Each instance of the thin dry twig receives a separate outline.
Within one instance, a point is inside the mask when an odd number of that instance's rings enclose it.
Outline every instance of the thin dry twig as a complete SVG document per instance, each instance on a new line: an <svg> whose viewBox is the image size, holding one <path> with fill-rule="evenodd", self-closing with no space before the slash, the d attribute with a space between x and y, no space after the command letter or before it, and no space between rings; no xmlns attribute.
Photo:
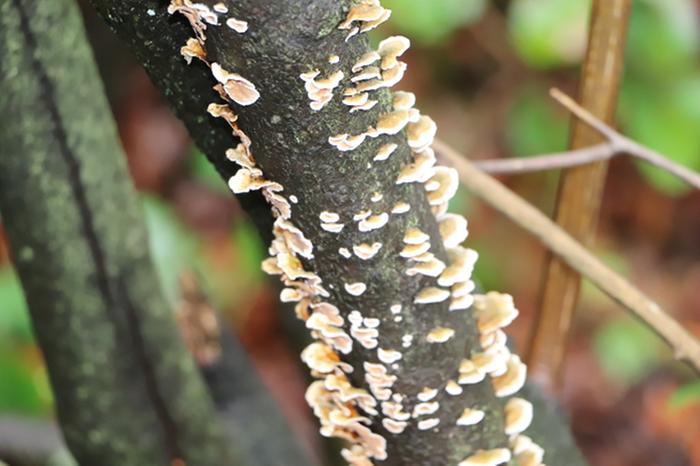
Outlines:
<svg viewBox="0 0 700 466"><path fill-rule="evenodd" d="M688 168L674 162L662 154L646 147L622 135L583 108L571 98L559 90L555 88L550 91L551 96L582 121L605 137L608 142L580 149L540 155L526 158L493 160L481 160L473 162L476 167L485 172L492 174L509 174L533 172L569 168L599 161L608 160L618 155L625 155L645 161L678 177L696 189L700 189L700 174Z"/></svg>
<svg viewBox="0 0 700 466"><path fill-rule="evenodd" d="M443 160L457 170L463 185L487 203L536 237L549 249L579 273L589 280L610 297L633 313L647 324L665 340L674 351L677 358L688 362L700 373L700 342L662 309L659 305L645 295L625 279L610 269L567 233L541 212L493 178L476 167L464 156L443 142L436 139L434 147Z"/></svg>

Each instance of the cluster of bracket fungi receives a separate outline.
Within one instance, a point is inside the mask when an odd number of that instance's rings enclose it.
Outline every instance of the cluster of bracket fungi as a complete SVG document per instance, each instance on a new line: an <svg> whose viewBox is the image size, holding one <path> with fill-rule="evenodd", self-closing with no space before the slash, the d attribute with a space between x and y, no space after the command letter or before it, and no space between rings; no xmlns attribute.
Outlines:
<svg viewBox="0 0 700 466"><path fill-rule="evenodd" d="M194 57L206 63L218 83L215 88L226 103L212 103L208 108L210 115L225 119L241 142L225 154L241 167L229 181L229 188L237 194L260 190L271 205L275 217L274 238L262 267L267 273L280 276L284 286L280 300L296 303L296 315L305 322L315 340L300 355L316 379L306 391L306 398L321 423L321 435L348 440L348 445L341 453L352 466L365 466L387 459L386 438L371 429L373 419L392 435L399 435L413 422L418 430L432 430L440 426L440 403L434 399L442 389L449 396L460 396L465 385L480 383L489 377L496 397L504 399L505 433L510 440L509 448L478 450L457 466L497 466L514 460L520 466L541 466L545 451L524 434L534 417L532 403L515 396L525 383L527 369L518 356L510 352L504 330L518 315L511 296L494 292L478 295L471 277L478 254L460 245L467 238L467 222L462 216L447 212L448 203L458 189L458 176L453 169L437 165L431 145L437 130L435 122L414 108L416 98L411 92L393 92L393 109L361 133L328 135L328 143L341 152L355 150L367 140L404 133L414 159L396 174L395 184L422 183L429 204L438 222L440 235L449 257L449 264L439 260L431 251L430 235L413 226L405 231L400 255L408 264L405 274L432 277L435 284L422 289L412 298L415 305L449 302L449 312L472 311L480 334L481 350L462 360L452 379L439 388L426 387L418 394L410 412L403 410L407 396L392 389L397 379L391 369L403 357L400 349L379 347L381 319L363 316L360 310L350 311L345 320L336 306L326 301L330 296L318 274L304 269L302 259L313 259L313 245L291 219L295 196L284 197L282 184L265 179L252 154L250 138L240 129L230 101L242 106L253 105L261 96L252 81L207 59L204 44L208 26L225 26L243 35L248 29L247 22L230 16L223 2L211 6L186 0L171 0L168 12L184 14L196 34L180 49L188 64ZM371 110L378 102L371 92L398 84L407 68L398 58L411 46L407 37L395 36L383 40L376 51L367 52L351 65L348 80L341 68L324 76L318 69L300 74L312 111L319 112L338 94L351 113ZM395 216L404 214L412 208L408 202L396 202L389 212L358 211L351 219L343 220L338 213L324 210L318 216L323 231L340 235L348 223L363 233L383 228ZM356 0L338 29L347 32L345 41L385 23L392 12L380 6L379 0ZM354 386L347 376L354 370L342 357L352 352L354 343L376 352L376 361L364 361L366 388ZM403 349L415 344L441 345L456 336L454 328L438 327L419 337L408 333L401 338ZM354 256L370 263L383 246L380 241L339 248L337 253L347 259ZM464 407L455 424L466 429L483 421L486 413L476 408ZM381 162L390 158L399 145L389 142L380 146L372 161ZM344 292L359 297L368 289L364 282L343 283ZM387 317L401 322L401 304L390 305ZM339 55L330 54L328 64L339 64ZM375 192L371 201L378 202L384 195Z"/></svg>

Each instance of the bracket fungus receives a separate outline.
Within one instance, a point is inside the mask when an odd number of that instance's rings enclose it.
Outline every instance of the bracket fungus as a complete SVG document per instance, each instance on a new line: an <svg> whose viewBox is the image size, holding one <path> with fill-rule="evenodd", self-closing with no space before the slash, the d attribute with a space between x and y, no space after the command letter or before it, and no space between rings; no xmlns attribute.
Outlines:
<svg viewBox="0 0 700 466"><path fill-rule="evenodd" d="M393 435L453 438L466 435L499 415L486 409L517 393L523 386L528 369L507 349L504 329L519 315L510 296L498 293L476 294L472 274L478 255L461 245L467 238L467 220L446 210L459 182L455 170L438 165L432 146L437 130L435 122L415 109L416 96L410 92L386 90L401 80L408 66L399 59L409 49L410 39L397 35L382 40L376 50L367 50L366 42L351 39L382 24L392 14L376 0L353 0L334 33L322 39L339 48L319 50L316 63L288 63L305 106L296 110L306 124L317 121L325 152L336 152L346 165L361 160L358 171L382 170L382 177L353 203L318 202L317 192L304 192L271 162L263 144L258 165L253 155L251 138L241 129L234 106L244 118L275 95L270 82L252 72L268 99L262 99L256 84L242 76L248 72L243 60L234 70L228 60L208 62L205 33L220 30L239 41L246 38L250 23L230 16L226 3L206 4L185 0L171 0L168 11L186 16L195 34L179 51L189 64L195 57L209 67L223 102L209 105L209 114L226 121L240 143L226 151L226 157L240 167L228 181L233 193L260 191L271 206L275 218L269 258L262 263L263 271L278 276L283 284L280 300L295 303L295 314L304 321L314 340L300 355L316 380L307 388L306 399L320 421L322 435L347 440L342 456L353 466L368 466L388 458ZM482 445L468 445L474 454L465 459L451 457L448 463L463 466L496 466L516 458L520 466L540 466L544 451L522 434L533 418L532 404L518 397L504 400L502 442L507 448L481 449ZM400 267L401 289L370 272L388 267ZM412 368L417 356L422 353L441 356L436 368ZM354 120L346 126L329 124L324 115L344 111ZM422 371L440 373L442 379L414 381L404 378ZM376 294L411 288L411 295L388 296L383 303ZM329 275L327 261L337 265L344 275ZM478 392L491 398L464 407ZM478 342L464 358L465 341ZM474 311L457 316L449 311ZM320 204L325 211L310 210ZM298 196L285 194L289 187ZM337 93L339 102L329 105ZM253 22L251 28L265 27Z"/></svg>
<svg viewBox="0 0 700 466"><path fill-rule="evenodd" d="M464 460L465 461L460 462L458 466L497 466L509 462L512 457L511 450L504 448L498 448L500 449L482 450Z"/></svg>

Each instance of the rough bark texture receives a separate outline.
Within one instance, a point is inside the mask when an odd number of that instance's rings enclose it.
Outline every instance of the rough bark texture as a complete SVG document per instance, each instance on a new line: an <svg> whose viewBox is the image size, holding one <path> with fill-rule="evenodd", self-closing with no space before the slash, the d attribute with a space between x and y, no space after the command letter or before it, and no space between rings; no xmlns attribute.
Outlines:
<svg viewBox="0 0 700 466"><path fill-rule="evenodd" d="M173 458L181 458L189 464L219 466L232 463L235 456L223 435L194 364L181 343L170 310L162 296L146 249L147 239L136 195L129 181L128 174L75 4L67 0L3 0L0 4L0 48L3 52L0 81L3 94L0 103L0 209L11 243L15 264L24 288L38 341L44 353L55 395L58 417L68 446L81 465L170 465Z"/></svg>
<svg viewBox="0 0 700 466"><path fill-rule="evenodd" d="M270 2L244 0L227 3L231 16L250 22L249 32L240 35L225 26L209 26L206 32L208 58L252 80L263 95L253 107L236 108L242 128L253 138L253 153L268 178L284 184L284 196L298 196L292 219L314 243L315 260L305 265L318 271L332 295L331 301L345 313L358 308L366 315L382 318L382 343L401 349L401 336L408 332L423 335L438 324L447 324L459 330L459 336L447 345L432 348L423 343L405 351L400 368L400 390L413 394L425 386L440 386L449 377L455 377L458 361L476 346L474 325L467 313L451 316L441 304L415 309L411 299L427 280L404 275L405 262L397 257L406 226L418 225L434 238L438 238L435 220L426 204L423 191L418 186L394 186L397 170L411 158L403 136L383 137L381 143L393 139L402 145L389 161L368 166L380 142L370 140L354 152L341 154L326 142L330 135L363 132L390 104L389 92L380 92L382 104L370 112L348 115L348 108L340 105L337 98L319 114L312 113L299 74L317 68L327 72L329 54L339 54L344 72L369 47L366 38L359 36L345 44L345 34L335 29L347 11L348 2L331 0ZM210 89L214 82L206 65L196 62L187 67L178 50L193 33L182 17L167 18L165 2L92 0L112 28L129 43L152 77L187 124L193 136L225 179L238 168L224 159L224 150L236 144L228 135L231 131L204 113L208 103L219 99ZM447 401L441 399L444 431L418 432L414 427L396 438L384 432L390 443L389 460L383 464L439 465L456 464L477 448L505 445L501 409L487 382L466 391L463 397ZM414 206L408 215L393 219L388 226L377 232L361 233L350 219L358 211L369 207L377 212L389 210L395 200L405 200ZM370 264L355 258L348 261L338 255L338 247L380 240L385 246ZM560 418L547 416L549 429L563 432L561 442L549 442L555 436L538 436L534 439L548 450L576 451ZM456 431L452 427L457 416L465 406L480 407L488 412L488 421L475 428ZM320 228L318 215L323 209L338 212L347 224L341 235L330 234ZM376 359L376 355L357 346L350 358L356 367L355 384L364 385L360 361ZM343 293L343 283L363 281L370 287L361 299ZM399 325L387 316L390 304L404 303L403 322ZM385 198L377 204L370 201L371 195L381 191ZM435 240L432 250L444 259L443 247Z"/></svg>
<svg viewBox="0 0 700 466"><path fill-rule="evenodd" d="M167 2L163 0L89 0L107 23L128 46L145 69L154 83L166 98L175 113L185 124L194 141L223 178L227 179L235 173L237 167L225 158L225 150L237 143L226 123L221 120L213 119L206 111L206 103L216 95L212 88L216 82L205 66L188 66L179 54L179 49L192 34L191 27L181 18L167 14ZM237 195L239 201L258 228L267 243L271 239L272 223L270 208L259 193Z"/></svg>
<svg viewBox="0 0 700 466"><path fill-rule="evenodd" d="M307 269L316 271L331 294L330 302L338 307L345 318L355 308L365 316L381 319L379 348L402 350L403 358L393 373L399 377L392 390L410 397L405 409L410 412L419 392L426 387L442 389L447 380L456 377L461 359L479 344L473 318L466 312L449 313L446 303L414 306L413 298L421 288L434 285L434 279L405 275L406 261L399 256L406 229L415 225L432 237L432 253L447 262L435 219L420 184L395 185L399 170L413 160L404 135L368 140L354 151L342 153L327 142L329 137L344 133L360 134L391 109L391 96L387 90L379 91L380 104L370 111L351 114L337 97L319 113L312 111L300 75L317 68L325 75L340 67L349 78L350 68L370 47L365 34L344 42L346 33L336 28L348 12L348 3L334 0L280 2L271 7L252 0L229 2L230 16L250 22L249 31L242 35L226 27L208 27L206 48L209 61L219 63L227 70L238 72L254 83L262 95L259 101L248 107L235 108L242 129L251 137L253 154L266 177L283 185L285 197L295 196L300 200L293 208L292 220L314 245L314 259L307 264ZM402 435L391 435L377 421L372 428L388 439L388 464L441 465L457 463L477 450L506 446L501 408L488 382L466 387L461 397L439 394L441 429L419 431L413 423ZM389 211L398 200L408 202L412 207L408 213L394 217L381 231L360 232L351 217L368 208L376 214ZM362 361L378 362L376 350L367 350L357 344L348 359L354 366L353 381L356 386L365 387ZM373 242L383 242L382 250L370 261L340 256L338 248ZM467 429L455 425L456 421L466 406L486 411L486 421ZM338 213L346 227L339 235L321 229L319 214L326 209ZM455 329L458 336L443 345L428 344L423 339L433 328L441 326ZM371 162L381 144L395 141L400 147L386 162ZM344 283L366 283L369 289L359 298L344 292ZM397 324L389 309L394 304L403 304L403 321ZM402 348L401 339L407 332L415 335L415 344L407 349ZM328 65L329 54L340 55L340 65ZM383 199L377 203L370 200L374 193L383 193ZM346 77L337 92L350 82Z"/></svg>

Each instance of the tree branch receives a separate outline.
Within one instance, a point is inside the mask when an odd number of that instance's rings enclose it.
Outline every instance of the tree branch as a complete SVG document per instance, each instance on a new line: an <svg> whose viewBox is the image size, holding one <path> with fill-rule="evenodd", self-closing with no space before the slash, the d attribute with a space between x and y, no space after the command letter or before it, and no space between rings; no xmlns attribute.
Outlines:
<svg viewBox="0 0 700 466"><path fill-rule="evenodd" d="M690 363L696 371L700 371L700 342L671 317L657 304L591 254L578 242L546 216L493 178L478 169L462 155L443 142L436 141L435 148L447 163L458 170L462 184L470 191L534 236L554 254L595 285L615 301L636 315L665 340L674 351L676 358Z"/></svg>
<svg viewBox="0 0 700 466"><path fill-rule="evenodd" d="M13 0L0 3L0 48L3 52L0 81L4 96L0 101L0 208L39 344L44 354L56 402L57 415L68 446L79 464L166 466L178 458L192 464L218 466L232 463L236 456L216 421L213 408L195 367L180 340L169 306L162 296L147 250L147 237L135 191L129 180L124 158L75 3L67 0Z"/></svg>
<svg viewBox="0 0 700 466"><path fill-rule="evenodd" d="M599 118L607 122L613 122L617 103L618 92L624 61L624 48L631 0L593 0L591 4L590 26L587 52L582 66L579 87L579 98L583 105ZM549 390L557 390L561 382L565 351L578 298L581 277L556 257L549 256L546 261L541 300L527 358L533 377ZM607 161L600 161L564 171L561 176L555 215L555 222L585 245L593 241L600 208L607 169ZM570 149L578 149L600 143L603 139L601 134L575 118L572 124Z"/></svg>
<svg viewBox="0 0 700 466"><path fill-rule="evenodd" d="M676 163L666 156L650 149L618 133L598 120L594 120L603 125L613 133L603 134L608 138L608 142L573 150L518 158L500 159L481 159L472 161L475 167L486 173L492 174L505 174L509 175L570 168L595 162L608 160L620 155L625 155L647 162L680 178L696 189L700 189L700 174L688 168ZM551 94L561 96L560 102L566 107L577 113L586 111L568 97L553 89Z"/></svg>
<svg viewBox="0 0 700 466"><path fill-rule="evenodd" d="M33 419L10 416L1 416L0 421L0 461L5 461L14 466L78 466L70 456L64 445L59 429L52 423Z"/></svg>

